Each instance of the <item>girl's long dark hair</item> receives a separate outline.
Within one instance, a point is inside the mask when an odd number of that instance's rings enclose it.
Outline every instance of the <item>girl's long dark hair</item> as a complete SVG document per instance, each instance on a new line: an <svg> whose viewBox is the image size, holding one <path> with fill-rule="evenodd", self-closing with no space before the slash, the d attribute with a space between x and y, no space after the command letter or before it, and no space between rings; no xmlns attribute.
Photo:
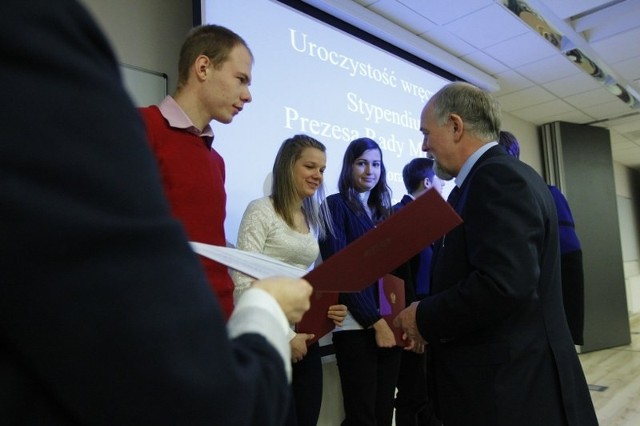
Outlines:
<svg viewBox="0 0 640 426"><path fill-rule="evenodd" d="M375 224L389 217L391 210L391 190L386 181L386 171L380 146L373 140L367 137L355 139L350 143L345 152L338 184L338 188L341 195L346 198L356 211L366 214L355 186L352 169L355 160L361 156L366 150L376 149L380 152L381 164L380 178L377 184L370 192L368 200L368 205L372 213L372 218Z"/></svg>

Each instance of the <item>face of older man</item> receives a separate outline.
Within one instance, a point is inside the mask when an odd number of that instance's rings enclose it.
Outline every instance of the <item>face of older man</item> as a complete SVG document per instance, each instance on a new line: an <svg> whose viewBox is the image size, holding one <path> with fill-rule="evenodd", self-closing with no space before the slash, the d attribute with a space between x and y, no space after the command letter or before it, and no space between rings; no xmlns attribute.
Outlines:
<svg viewBox="0 0 640 426"><path fill-rule="evenodd" d="M422 150L435 160L436 164L436 170L438 177L448 180L457 174L455 163L454 150L455 146L454 142L453 123L449 117L443 125L439 124L433 113L433 107L429 102L423 110L421 116L421 131L423 135L423 139Z"/></svg>

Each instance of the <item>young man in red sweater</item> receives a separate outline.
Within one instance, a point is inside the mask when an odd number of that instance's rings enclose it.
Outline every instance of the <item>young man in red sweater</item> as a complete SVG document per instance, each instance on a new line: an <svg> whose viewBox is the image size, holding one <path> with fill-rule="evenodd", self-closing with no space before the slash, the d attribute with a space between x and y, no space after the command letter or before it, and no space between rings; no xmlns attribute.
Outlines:
<svg viewBox="0 0 640 426"><path fill-rule="evenodd" d="M162 177L163 186L173 214L182 222L190 240L221 246L226 245L224 222L226 214L225 171L224 159L212 148L213 132L209 123L214 120L227 125L251 99L250 86L253 57L246 43L242 38L228 29L217 25L205 25L192 29L181 49L179 61L179 79L175 95L166 97L159 105L140 109L145 122L148 140L156 156ZM228 319L233 309L233 284L226 266L201 257L209 283L216 294Z"/></svg>

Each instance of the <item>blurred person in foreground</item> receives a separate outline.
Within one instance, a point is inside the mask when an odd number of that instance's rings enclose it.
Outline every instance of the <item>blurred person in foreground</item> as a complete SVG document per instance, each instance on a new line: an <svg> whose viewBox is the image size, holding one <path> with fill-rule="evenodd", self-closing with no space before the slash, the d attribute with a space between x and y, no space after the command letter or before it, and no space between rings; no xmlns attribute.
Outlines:
<svg viewBox="0 0 640 426"><path fill-rule="evenodd" d="M3 425L257 425L279 425L284 421L289 403L290 351L287 335L288 323L298 321L309 307L310 285L303 280L271 279L256 282L238 305L226 326L223 314L179 223L171 217L154 159L145 140L144 125L122 86L118 65L107 40L84 9L72 0L5 1L0 9L0 74L11 102L3 105L0 144L0 420ZM36 122L42 134L28 136Z"/></svg>

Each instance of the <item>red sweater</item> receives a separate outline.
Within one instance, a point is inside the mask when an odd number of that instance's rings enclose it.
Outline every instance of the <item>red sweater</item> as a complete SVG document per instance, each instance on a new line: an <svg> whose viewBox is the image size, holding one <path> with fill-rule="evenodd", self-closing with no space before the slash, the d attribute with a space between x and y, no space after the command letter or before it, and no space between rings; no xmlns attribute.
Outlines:
<svg viewBox="0 0 640 426"><path fill-rule="evenodd" d="M140 109L146 126L147 138L155 154L160 169L165 194L168 199L173 215L181 221L190 240L220 246L226 246L224 222L226 216L225 167L223 158L200 137L185 130L170 127L156 106ZM225 266L200 256L208 279L228 319L233 309L233 282Z"/></svg>

